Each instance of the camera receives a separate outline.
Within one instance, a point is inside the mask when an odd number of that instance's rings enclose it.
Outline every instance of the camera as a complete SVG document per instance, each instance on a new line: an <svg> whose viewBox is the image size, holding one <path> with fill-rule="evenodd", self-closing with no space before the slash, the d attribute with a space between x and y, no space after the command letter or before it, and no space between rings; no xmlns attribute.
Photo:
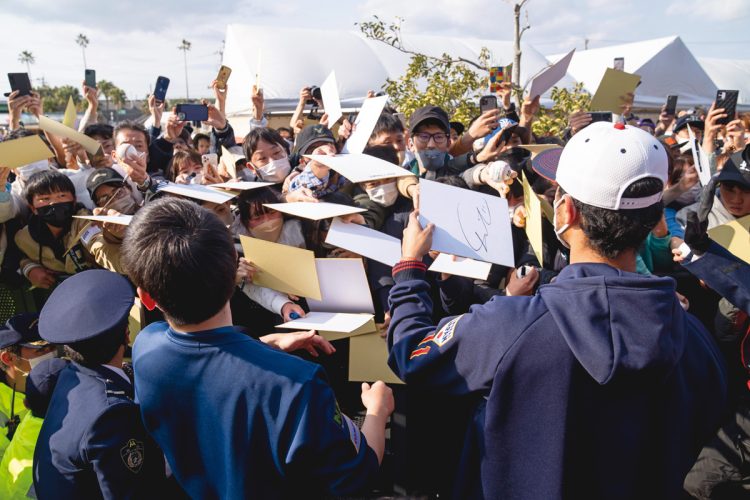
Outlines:
<svg viewBox="0 0 750 500"><path fill-rule="evenodd" d="M320 87L314 85L309 87L312 98L307 100L306 103L307 104L315 106L322 100L322 95Z"/></svg>

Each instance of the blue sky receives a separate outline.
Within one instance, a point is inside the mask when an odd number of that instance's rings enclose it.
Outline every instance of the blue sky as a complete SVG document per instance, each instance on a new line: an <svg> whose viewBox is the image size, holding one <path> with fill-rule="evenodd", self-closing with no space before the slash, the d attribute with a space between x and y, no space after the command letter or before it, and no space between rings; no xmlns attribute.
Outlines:
<svg viewBox="0 0 750 500"><path fill-rule="evenodd" d="M96 69L98 78L110 80L126 90L129 97L144 97L158 74L171 75L174 84L169 93L176 97L184 94L184 76L182 53L176 48L184 37L193 44L188 59L191 97L210 94L207 84L214 77L220 61L219 52L227 23L238 23L349 30L355 29L354 22L368 20L374 13L389 21L397 16L404 18L404 32L512 40L512 1L504 0L316 0L186 0L176 1L132 0L91 4L90 0L2 0L0 10L4 31L3 42L0 46L0 66L7 71L25 71L25 66L17 61L19 52L26 49L34 54L36 62L31 68L32 78L37 80L43 77L49 85L80 84L83 74L82 50L74 43L77 33L85 33L91 41L86 53L88 66ZM574 48L583 49L586 38L590 48L679 34L696 57L747 58L750 45L750 0L529 0L527 11L531 28L523 38L544 54L558 53ZM0 90L10 90L3 77Z"/></svg>

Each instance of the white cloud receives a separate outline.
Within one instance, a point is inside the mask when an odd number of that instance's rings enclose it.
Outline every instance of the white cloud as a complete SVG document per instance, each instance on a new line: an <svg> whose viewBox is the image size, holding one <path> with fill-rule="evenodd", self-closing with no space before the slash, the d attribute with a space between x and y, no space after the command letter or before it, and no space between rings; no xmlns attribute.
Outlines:
<svg viewBox="0 0 750 500"><path fill-rule="evenodd" d="M750 3L746 0L682 0L675 1L668 6L666 10L666 15L676 15L687 16L708 21L733 21L750 15Z"/></svg>

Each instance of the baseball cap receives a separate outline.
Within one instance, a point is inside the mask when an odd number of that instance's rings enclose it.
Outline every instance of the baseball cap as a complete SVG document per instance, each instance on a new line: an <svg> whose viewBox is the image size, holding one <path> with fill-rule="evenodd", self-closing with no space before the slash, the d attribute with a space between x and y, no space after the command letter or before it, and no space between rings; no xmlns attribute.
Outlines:
<svg viewBox="0 0 750 500"><path fill-rule="evenodd" d="M675 133L684 128L688 125L692 128L696 129L704 130L704 122L698 115L688 114L678 118L673 128L673 132Z"/></svg>
<svg viewBox="0 0 750 500"><path fill-rule="evenodd" d="M113 169L108 167L104 167L95 170L89 177L86 183L86 187L93 201L96 190L103 185L109 184L121 186L124 180L122 176L118 172Z"/></svg>
<svg viewBox="0 0 750 500"><path fill-rule="evenodd" d="M652 119L647 118L643 118L645 119L641 119L637 122L637 126L640 127L647 126L653 129L655 129L656 126Z"/></svg>
<svg viewBox="0 0 750 500"><path fill-rule="evenodd" d="M424 106L414 111L410 117L409 122L409 130L412 135L419 125L428 120L434 120L438 122L440 126L446 133L450 134L450 124L448 115L443 109L437 106Z"/></svg>
<svg viewBox="0 0 750 500"><path fill-rule="evenodd" d="M623 198L623 193L636 181L646 178L657 178L666 186L668 167L667 153L659 141L650 134L637 127L617 123L595 122L578 133L570 140L562 151L557 165L546 165L544 176L551 180L555 180L563 189L575 199L585 204L609 210L636 209L648 207L660 201L662 196L662 192L639 198ZM549 150L550 155L556 150Z"/></svg>
<svg viewBox="0 0 750 500"><path fill-rule="evenodd" d="M306 126L296 137L293 153L302 155L309 153L308 148L316 143L323 142L335 144L335 139L332 132L326 127L319 124Z"/></svg>
<svg viewBox="0 0 750 500"><path fill-rule="evenodd" d="M7 320L4 326L0 331L0 349L16 345L23 347L37 349L50 345L40 337L38 329L39 316L38 313L22 313L14 316Z"/></svg>
<svg viewBox="0 0 750 500"><path fill-rule="evenodd" d="M484 144L486 144L497 134L502 132L506 134L506 138L501 140L507 141L513 133L523 138L527 136L527 128L519 126L518 122L514 120L505 117L498 120L498 127L494 129L491 133L484 137Z"/></svg>
<svg viewBox="0 0 750 500"><path fill-rule="evenodd" d="M726 182L731 182L739 184L749 189L750 189L750 164L741 156L736 154L728 158L721 171L716 178L717 183Z"/></svg>

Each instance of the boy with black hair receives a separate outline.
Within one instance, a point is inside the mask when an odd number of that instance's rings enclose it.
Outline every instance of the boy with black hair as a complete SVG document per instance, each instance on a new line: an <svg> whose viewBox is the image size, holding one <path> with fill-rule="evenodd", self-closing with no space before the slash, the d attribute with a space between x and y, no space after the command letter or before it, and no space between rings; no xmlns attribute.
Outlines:
<svg viewBox="0 0 750 500"><path fill-rule="evenodd" d="M681 498L684 478L724 416L727 395L726 372L718 347L700 322L681 308L673 279L636 274L636 252L663 214L662 192L667 178L667 157L662 145L652 136L636 127L600 122L588 126L568 142L551 177L559 186L555 199L553 223L557 237L570 251L570 262L553 283L541 286L534 297L496 297L460 316L444 319L435 327L430 316L432 310L422 257L431 249L433 225L421 228L415 211L404 234L402 260L392 269L396 285L390 290L391 320L388 339L390 367L411 386L454 396L468 394L480 397L475 419L467 434L467 452L458 483L463 497L531 499L552 498Z"/></svg>
<svg viewBox="0 0 750 500"><path fill-rule="evenodd" d="M74 185L68 177L56 171L46 171L33 174L26 187L25 196L31 211L28 224L15 234L15 243L24 256L21 260L19 267L25 277L35 286L41 288L52 288L58 281L58 275L70 275L98 265L114 271L120 271L119 264L112 263L119 261L119 245L105 240L100 227L84 219L74 219L73 215L92 215L89 211L76 202Z"/></svg>
<svg viewBox="0 0 750 500"><path fill-rule="evenodd" d="M146 428L161 447L178 483L193 498L303 498L322 494L343 495L364 488L374 477L383 454L385 421L393 408L392 392L381 382L363 386L363 402L369 411L361 432L340 410L321 368L263 344L290 351L302 348L314 354L317 347L332 353L332 347L313 332L267 335L258 342L234 327L228 302L233 292L238 259L229 232L213 214L188 201L165 197L146 206L134 218L124 242L124 262L146 308L160 308L168 321L151 324L138 335L133 351L136 390Z"/></svg>

